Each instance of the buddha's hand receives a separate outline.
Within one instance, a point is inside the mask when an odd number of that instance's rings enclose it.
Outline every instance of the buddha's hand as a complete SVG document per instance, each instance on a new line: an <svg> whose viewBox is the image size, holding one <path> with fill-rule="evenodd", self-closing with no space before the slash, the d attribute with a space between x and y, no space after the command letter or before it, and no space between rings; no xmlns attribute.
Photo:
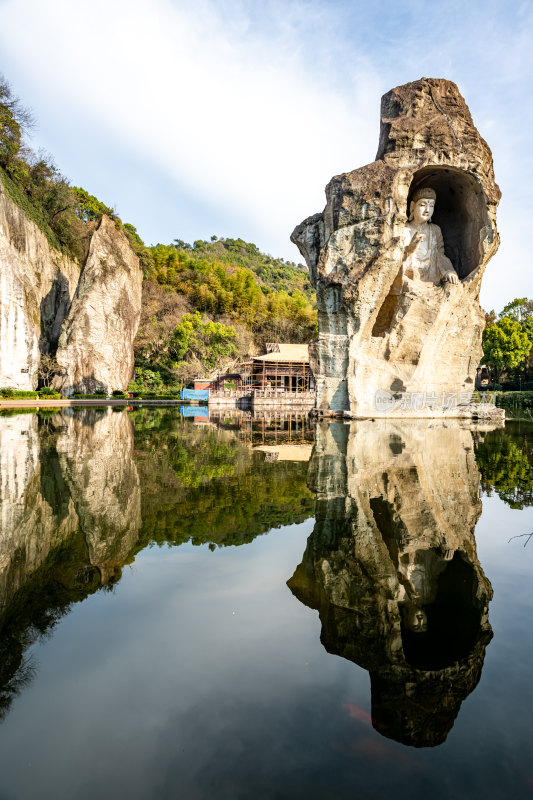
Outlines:
<svg viewBox="0 0 533 800"><path fill-rule="evenodd" d="M412 255L424 237L421 233L417 232L413 237L410 242L405 249L405 257Z"/></svg>
<svg viewBox="0 0 533 800"><path fill-rule="evenodd" d="M448 282L455 285L459 284L459 279L458 275L454 272L449 272L444 275L444 282Z"/></svg>

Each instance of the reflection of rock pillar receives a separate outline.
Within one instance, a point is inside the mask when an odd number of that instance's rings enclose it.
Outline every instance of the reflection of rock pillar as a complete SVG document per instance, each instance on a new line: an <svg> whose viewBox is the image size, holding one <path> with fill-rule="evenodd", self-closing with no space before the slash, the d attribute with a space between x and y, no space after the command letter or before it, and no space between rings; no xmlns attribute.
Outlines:
<svg viewBox="0 0 533 800"><path fill-rule="evenodd" d="M123 410L116 411L109 408L104 411L90 409L66 415L68 422L64 434L58 438L57 449L88 549L90 563L99 567L103 585L111 578L119 576L121 567L128 561L137 539L140 528L140 483L133 457L133 430L131 420Z"/></svg>
<svg viewBox="0 0 533 800"><path fill-rule="evenodd" d="M75 528L76 520L69 503L68 494L53 509L48 501L47 492L55 478L47 474L48 457L38 416L34 414L19 414L0 419L0 610L48 556L50 550Z"/></svg>
<svg viewBox="0 0 533 800"><path fill-rule="evenodd" d="M25 649L64 613L70 602L80 600L101 586L118 579L122 565L132 559L140 527L140 485L133 457L133 425L126 414L89 409L80 413L68 409L49 418L26 414L0 418L0 641L0 721L6 712L13 698L31 677L31 668L24 656Z"/></svg>
<svg viewBox="0 0 533 800"><path fill-rule="evenodd" d="M36 414L26 414L4 417L0 417L0 608L5 600L7 585L12 577L11 562L13 554L24 546L27 530L21 531L28 516L27 495L32 485L36 483L39 467L39 449Z"/></svg>
<svg viewBox="0 0 533 800"><path fill-rule="evenodd" d="M288 585L300 600L319 611L322 627L321 640L328 651L357 662L371 673L373 724L382 734L416 746L430 746L444 741L463 700L479 680L486 645L491 636L487 613L492 590L478 562L473 531L482 507L479 498L479 475L474 459L472 433L456 424L376 423L370 421L348 425L338 423L317 425L317 440L309 471L309 484L317 493L316 523L301 563Z"/></svg>
<svg viewBox="0 0 533 800"><path fill-rule="evenodd" d="M14 529L24 510L23 497L29 483L38 468L38 460L39 450L37 432L37 417L33 414L21 414L0 418L0 536L0 547L6 533Z"/></svg>

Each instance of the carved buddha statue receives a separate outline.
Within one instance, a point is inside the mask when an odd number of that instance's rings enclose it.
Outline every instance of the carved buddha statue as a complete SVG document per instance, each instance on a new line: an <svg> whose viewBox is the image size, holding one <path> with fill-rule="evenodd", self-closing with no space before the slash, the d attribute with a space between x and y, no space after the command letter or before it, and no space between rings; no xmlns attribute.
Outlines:
<svg viewBox="0 0 533 800"><path fill-rule="evenodd" d="M432 188L424 187L415 191L410 206L410 213L409 220L404 229L404 247L403 268L404 278L437 284L443 281L455 284L459 284L459 278L451 262L445 255L442 233L439 227L431 222L436 200L436 193Z"/></svg>

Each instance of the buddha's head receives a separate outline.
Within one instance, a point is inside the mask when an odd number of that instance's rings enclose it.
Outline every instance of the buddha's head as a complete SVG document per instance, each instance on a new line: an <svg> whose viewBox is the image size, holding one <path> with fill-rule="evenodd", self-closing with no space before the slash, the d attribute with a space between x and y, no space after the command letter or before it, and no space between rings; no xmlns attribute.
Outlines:
<svg viewBox="0 0 533 800"><path fill-rule="evenodd" d="M425 633L428 628L428 622L426 613L422 608L413 603L408 603L402 608L405 626L411 631L415 633Z"/></svg>
<svg viewBox="0 0 533 800"><path fill-rule="evenodd" d="M409 220L419 224L430 222L434 209L436 200L436 194L435 190L429 187L423 187L416 190L412 198L410 205L410 213Z"/></svg>

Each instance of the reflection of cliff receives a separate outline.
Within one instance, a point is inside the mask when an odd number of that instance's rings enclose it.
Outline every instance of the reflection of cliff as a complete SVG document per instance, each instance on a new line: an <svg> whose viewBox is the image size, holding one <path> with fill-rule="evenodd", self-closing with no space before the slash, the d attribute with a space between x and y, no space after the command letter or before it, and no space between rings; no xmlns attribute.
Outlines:
<svg viewBox="0 0 533 800"><path fill-rule="evenodd" d="M479 475L474 458L472 433L456 424L363 422L322 424L317 427L317 441L309 471L309 484L317 493L316 524L301 563L288 584L299 600L319 611L322 627L321 641L328 651L350 659L370 671L372 691L372 715L374 727L386 736L413 746L434 746L444 741L464 699L479 682L486 646L492 635L488 619L488 604L493 591L480 566L475 549L474 528L480 514Z"/></svg>
<svg viewBox="0 0 533 800"><path fill-rule="evenodd" d="M31 414L0 418L0 517L2 524L0 541L0 716L25 671L24 651L40 635L50 628L72 603L119 578L123 564L130 560L140 532L140 485L133 459L133 432L131 422L125 414L87 409L80 413L68 410L48 417Z"/></svg>

